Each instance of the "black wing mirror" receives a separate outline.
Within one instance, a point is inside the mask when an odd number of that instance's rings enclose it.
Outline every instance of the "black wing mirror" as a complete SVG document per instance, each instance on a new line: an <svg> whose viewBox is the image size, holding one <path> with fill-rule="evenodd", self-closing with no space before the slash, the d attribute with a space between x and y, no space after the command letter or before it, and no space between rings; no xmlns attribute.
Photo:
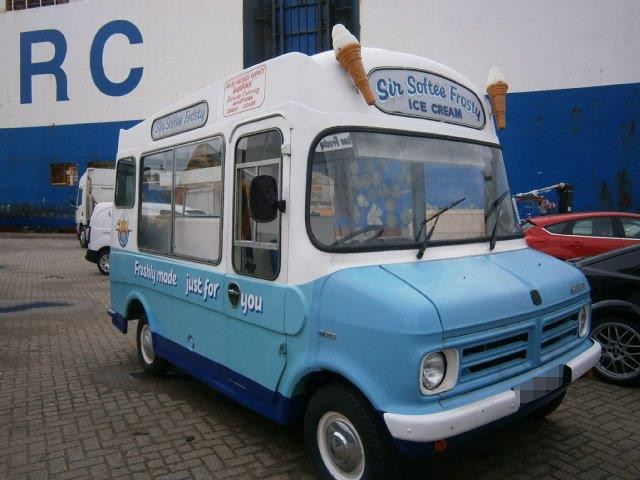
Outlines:
<svg viewBox="0 0 640 480"><path fill-rule="evenodd" d="M255 177L250 184L249 203L250 215L257 223L269 223L277 218L278 211L284 212L287 204L282 200L278 200L278 188L276 179L269 175L260 175Z"/></svg>

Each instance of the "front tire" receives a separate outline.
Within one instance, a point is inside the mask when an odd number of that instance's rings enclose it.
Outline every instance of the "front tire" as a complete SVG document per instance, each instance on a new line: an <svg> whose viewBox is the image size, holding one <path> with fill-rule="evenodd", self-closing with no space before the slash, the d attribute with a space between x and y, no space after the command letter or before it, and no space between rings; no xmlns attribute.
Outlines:
<svg viewBox="0 0 640 480"><path fill-rule="evenodd" d="M607 316L595 320L590 337L602 345L602 354L595 368L596 373L607 382L623 386L640 384L640 321L613 316Z"/></svg>
<svg viewBox="0 0 640 480"><path fill-rule="evenodd" d="M110 267L110 253L109 248L104 248L99 252L97 261L97 265L100 272L104 275L109 275Z"/></svg>
<svg viewBox="0 0 640 480"><path fill-rule="evenodd" d="M364 398L352 388L339 384L331 384L323 387L314 394L307 407L304 424L306 448L318 478L328 480L365 480L397 478L398 474L396 453L390 441L389 436L381 421Z"/></svg>
<svg viewBox="0 0 640 480"><path fill-rule="evenodd" d="M137 341L138 357L144 372L154 376L162 376L166 374L171 367L170 363L158 356L154 349L152 333L145 313L142 313L138 321L137 334Z"/></svg>

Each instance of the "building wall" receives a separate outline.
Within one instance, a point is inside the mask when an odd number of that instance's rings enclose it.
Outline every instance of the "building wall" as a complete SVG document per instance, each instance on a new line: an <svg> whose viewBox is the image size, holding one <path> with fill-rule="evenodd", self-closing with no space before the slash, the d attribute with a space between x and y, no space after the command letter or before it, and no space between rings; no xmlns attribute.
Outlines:
<svg viewBox="0 0 640 480"><path fill-rule="evenodd" d="M533 3L525 0L398 0L391 2L360 0L359 9L362 43L367 46L406 51L440 61L464 73L474 83L482 88L490 67L500 66L511 84L508 99L508 129L500 134L513 191L525 191L563 181L575 184L574 206L579 210L609 208L640 211L640 150L636 126L640 111L640 3L635 0L616 0L605 5L599 0L539 0ZM243 2L236 0L79 0L68 4L13 12L0 12L0 142L0 226L72 226L73 210L69 204L76 187L50 186L49 167L52 163L77 163L80 175L89 162L114 161L119 128L126 128L172 102L243 67ZM61 66L66 78L65 90L52 74L31 76L31 101L24 97L29 62L45 62L60 54L60 36L67 48ZM94 77L102 72L109 82L120 84L137 68L143 68L140 81L125 88L106 88ZM122 26L142 37L141 42L117 33ZM21 54L21 38L32 45L31 59ZM59 50L49 41L33 41L38 37L51 40L56 35Z"/></svg>
<svg viewBox="0 0 640 480"><path fill-rule="evenodd" d="M574 206L577 210L602 209L640 210L640 148L636 124L640 118L640 25L640 3L635 0L620 0L604 3L599 0L482 0L433 1L397 0L393 2L360 2L361 40L365 45L406 51L431 58L461 71L480 88L484 87L489 69L497 65L509 80L510 88L507 103L508 128L500 134L512 191L526 191L564 181L574 184Z"/></svg>
<svg viewBox="0 0 640 480"><path fill-rule="evenodd" d="M31 226L73 226L73 211L68 201L75 196L75 187L50 186L49 167L51 163L77 162L80 175L89 162L114 161L119 128L126 128L172 102L242 68L242 2L234 0L184 0L179 2L147 0L85 0L67 4L0 14L0 105L0 227ZM31 102L24 98L26 82L21 76L28 68L29 58L21 58L21 37L25 51L25 38L32 41L31 63L46 62L67 48L60 67L66 76L66 89L60 90L60 75L36 75L31 77ZM103 70L108 81L119 85L131 74L135 81L135 68L143 69L139 82L126 88L104 88L104 82L97 81L107 93L98 88L94 79ZM100 49L101 28L106 40ZM129 32L129 38L118 31ZM91 70L92 47L94 64ZM135 37L138 31L142 41Z"/></svg>

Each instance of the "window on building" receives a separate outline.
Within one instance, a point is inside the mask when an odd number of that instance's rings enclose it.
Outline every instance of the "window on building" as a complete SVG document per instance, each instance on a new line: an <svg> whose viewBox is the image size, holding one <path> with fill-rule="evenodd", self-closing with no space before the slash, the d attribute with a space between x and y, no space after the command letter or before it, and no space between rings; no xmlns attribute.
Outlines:
<svg viewBox="0 0 640 480"><path fill-rule="evenodd" d="M249 191L252 179L259 175L269 175L275 178L278 184L278 190L281 190L280 172L282 135L277 129L243 137L237 144L236 153L234 216L233 253L233 265L236 272L261 278L272 279L276 278L279 272L280 262L280 213L274 221L267 223L257 223L251 216L249 208Z"/></svg>
<svg viewBox="0 0 640 480"><path fill-rule="evenodd" d="M35 8L54 5L63 4L69 3L69 0L6 0L6 11L21 10Z"/></svg>
<svg viewBox="0 0 640 480"><path fill-rule="evenodd" d="M131 208L134 206L135 198L135 162L132 157L119 160L116 171L115 190L115 206L119 208Z"/></svg>
<svg viewBox="0 0 640 480"><path fill-rule="evenodd" d="M340 23L344 24L359 39L359 19L358 0L243 0L244 62L245 68L289 52L300 52L310 55L331 49L331 32L333 25Z"/></svg>
<svg viewBox="0 0 640 480"><path fill-rule="evenodd" d="M50 179L51 185L58 186L63 186L76 185L78 177L78 168L76 163L57 163L50 165Z"/></svg>

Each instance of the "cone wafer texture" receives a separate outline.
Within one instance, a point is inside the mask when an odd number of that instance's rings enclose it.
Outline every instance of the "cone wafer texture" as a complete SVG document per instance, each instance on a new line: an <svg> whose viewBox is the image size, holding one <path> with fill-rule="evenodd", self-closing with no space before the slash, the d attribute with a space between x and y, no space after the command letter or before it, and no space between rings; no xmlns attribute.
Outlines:
<svg viewBox="0 0 640 480"><path fill-rule="evenodd" d="M372 105L375 103L375 96L371 87L363 65L361 53L361 48L359 44L351 44L340 49L340 51L336 56L343 68L345 68L355 83L357 87L362 94L367 104Z"/></svg>
<svg viewBox="0 0 640 480"><path fill-rule="evenodd" d="M506 95L508 88L507 83L499 82L487 86L486 91L489 96L490 97L498 129L502 129L506 128Z"/></svg>

